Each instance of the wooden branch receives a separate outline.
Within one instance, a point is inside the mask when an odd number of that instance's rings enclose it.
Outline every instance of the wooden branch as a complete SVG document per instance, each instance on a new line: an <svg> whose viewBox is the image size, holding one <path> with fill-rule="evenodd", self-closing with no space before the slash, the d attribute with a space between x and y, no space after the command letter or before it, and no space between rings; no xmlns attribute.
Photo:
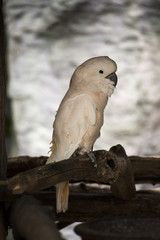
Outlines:
<svg viewBox="0 0 160 240"><path fill-rule="evenodd" d="M8 161L7 178L12 177L17 174L21 172L26 171L32 169L36 167L43 166L46 162L48 158L48 157L43 156L37 157L21 156L17 157L9 158Z"/></svg>
<svg viewBox="0 0 160 240"><path fill-rule="evenodd" d="M12 206L10 213L10 224L12 228L14 237L15 240L23 239L36 240L59 240L61 239L55 224L54 221L55 219L51 213L48 208L44 207L40 202L33 197L29 196L23 196L17 200Z"/></svg>
<svg viewBox="0 0 160 240"><path fill-rule="evenodd" d="M58 182L62 182L68 180L78 181L83 180L88 180L96 182L111 183L117 180L120 175L124 173L126 166L125 159L119 158L114 154L112 152L108 152L104 150L99 151L95 151L94 153L97 160L98 168L93 167L90 159L87 155L85 156L80 156L59 162L50 164L32 169L21 173L11 178L7 182L1 182L0 187L4 187L4 194L9 196L19 194L27 193L31 193L45 189L54 185L58 183ZM0 196L2 201L3 196Z"/></svg>
<svg viewBox="0 0 160 240"><path fill-rule="evenodd" d="M135 180L136 183L150 183L155 184L160 183L160 157L146 157L132 156L127 157L130 161L133 169ZM8 165L8 171L7 175L8 177L12 177L17 174L21 172L26 171L33 168L44 165L48 158L49 157L43 156L39 157L19 156L21 157L9 158Z"/></svg>
<svg viewBox="0 0 160 240"><path fill-rule="evenodd" d="M160 194L141 193L137 193L135 197L128 201L123 200L116 198L110 193L95 193L91 192L87 193L76 193L70 192L69 201L69 210L65 213L60 214L56 214L56 220L66 222L82 222L92 220L97 218L110 217L118 216L145 217L150 217L155 216L159 217L160 211ZM51 207L54 214L56 211L56 196L55 192L40 192L32 195L39 200L44 204Z"/></svg>
<svg viewBox="0 0 160 240"><path fill-rule="evenodd" d="M160 157L144 157L134 156L130 156L129 158L132 164L135 178L137 183L148 183L155 184L160 183Z"/></svg>

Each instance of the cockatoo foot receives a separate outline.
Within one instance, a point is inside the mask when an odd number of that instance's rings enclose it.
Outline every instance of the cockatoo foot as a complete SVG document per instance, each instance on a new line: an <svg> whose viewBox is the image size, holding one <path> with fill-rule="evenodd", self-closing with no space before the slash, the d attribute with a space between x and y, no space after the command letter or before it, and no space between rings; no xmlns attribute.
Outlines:
<svg viewBox="0 0 160 240"><path fill-rule="evenodd" d="M80 147L78 147L72 155L71 157L74 157L83 155L87 154L89 158L90 158L92 163L93 163L94 167L98 168L97 167L97 161L92 149L94 148L92 148L90 152L82 151L84 150Z"/></svg>
<svg viewBox="0 0 160 240"><path fill-rule="evenodd" d="M87 154L91 160L91 161L96 169L97 167L97 160L93 152L94 151L91 151L88 153Z"/></svg>

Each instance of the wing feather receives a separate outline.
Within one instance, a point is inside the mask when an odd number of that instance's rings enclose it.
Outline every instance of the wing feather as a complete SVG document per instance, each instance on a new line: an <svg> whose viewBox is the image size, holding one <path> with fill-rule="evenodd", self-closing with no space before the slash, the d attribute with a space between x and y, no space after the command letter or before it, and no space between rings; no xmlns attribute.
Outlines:
<svg viewBox="0 0 160 240"><path fill-rule="evenodd" d="M92 126L96 124L96 108L93 103L92 100L89 95L85 94L80 94L82 95L77 95L72 98L68 99L67 99L61 104L56 116L55 121L53 126L54 128L53 135L54 141L56 145L56 149L54 157L57 161L70 157L78 147L89 126Z"/></svg>

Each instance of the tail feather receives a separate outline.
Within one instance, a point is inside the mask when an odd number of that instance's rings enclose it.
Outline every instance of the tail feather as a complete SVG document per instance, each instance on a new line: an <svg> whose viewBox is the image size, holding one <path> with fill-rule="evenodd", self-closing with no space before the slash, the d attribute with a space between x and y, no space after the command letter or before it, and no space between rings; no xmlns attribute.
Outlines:
<svg viewBox="0 0 160 240"><path fill-rule="evenodd" d="M65 181L67 182L58 183L56 186L56 193L57 209L57 213L64 212L66 212L68 210L68 206L69 190L69 181Z"/></svg>
<svg viewBox="0 0 160 240"><path fill-rule="evenodd" d="M56 186L56 201L57 207L56 205L57 211L58 212L56 213L65 212L68 210L68 206L69 190L69 181L65 181L67 182L58 183ZM56 144L54 138L53 138L51 142L52 146L51 144L50 150L51 154L46 163L47 164L59 161L64 159L65 157L57 153L57 149Z"/></svg>

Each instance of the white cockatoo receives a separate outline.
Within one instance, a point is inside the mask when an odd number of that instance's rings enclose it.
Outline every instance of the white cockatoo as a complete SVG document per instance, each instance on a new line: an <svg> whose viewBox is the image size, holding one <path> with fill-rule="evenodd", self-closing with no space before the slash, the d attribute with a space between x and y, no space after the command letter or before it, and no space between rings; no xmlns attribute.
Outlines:
<svg viewBox="0 0 160 240"><path fill-rule="evenodd" d="M92 58L86 61L77 68L73 74L71 79L69 88L62 101L57 112L53 126L53 133L51 150L51 154L47 162L47 164L64 160L70 158L75 151L82 156L85 152L89 154L96 140L100 135L100 130L103 124L103 117L104 109L107 103L108 99L112 94L117 83L117 77L115 73L117 69L116 63L107 56L98 57ZM57 212L64 212L68 209L69 181L57 184L56 189ZM92 156L91 154L91 158L94 159Z"/></svg>

